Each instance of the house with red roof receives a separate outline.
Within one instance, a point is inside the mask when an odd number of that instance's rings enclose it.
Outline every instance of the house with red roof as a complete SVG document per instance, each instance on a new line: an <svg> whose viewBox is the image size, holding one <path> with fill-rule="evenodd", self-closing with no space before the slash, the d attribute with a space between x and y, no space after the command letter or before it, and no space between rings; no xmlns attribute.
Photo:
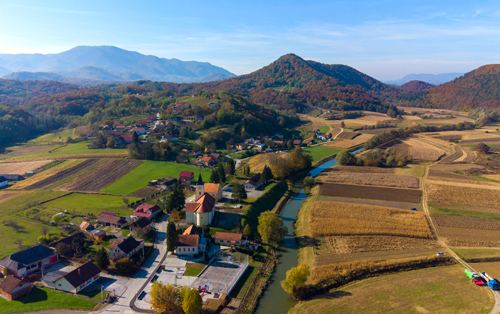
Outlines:
<svg viewBox="0 0 500 314"><path fill-rule="evenodd" d="M0 292L2 296L8 300L12 300L27 294L31 291L31 284L29 281L15 277L10 275L5 278L0 284Z"/></svg>
<svg viewBox="0 0 500 314"><path fill-rule="evenodd" d="M194 181L194 173L190 171L181 171L179 177L181 183L184 184L185 182L189 182L187 183L190 184Z"/></svg>
<svg viewBox="0 0 500 314"><path fill-rule="evenodd" d="M144 217L150 220L151 220L155 217L160 213L160 207L157 205L153 205L141 204L141 205L137 207L135 211L131 216L139 218Z"/></svg>

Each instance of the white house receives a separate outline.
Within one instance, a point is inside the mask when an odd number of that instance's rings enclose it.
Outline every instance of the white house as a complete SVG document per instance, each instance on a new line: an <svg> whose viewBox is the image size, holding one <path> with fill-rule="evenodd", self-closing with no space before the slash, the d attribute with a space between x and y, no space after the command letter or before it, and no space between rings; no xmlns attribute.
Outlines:
<svg viewBox="0 0 500 314"><path fill-rule="evenodd" d="M134 237L129 237L122 240L112 240L109 247L110 248L109 255L111 259L119 259L127 257L129 258L145 246L143 241L137 241Z"/></svg>
<svg viewBox="0 0 500 314"><path fill-rule="evenodd" d="M90 261L77 268L72 271L58 276L59 272L52 272L43 277L42 281L43 281L45 285L54 289L60 290L73 293L77 293L81 290L88 286L100 278L100 269Z"/></svg>
<svg viewBox="0 0 500 314"><path fill-rule="evenodd" d="M8 185L8 179L3 176L0 176L0 188Z"/></svg>

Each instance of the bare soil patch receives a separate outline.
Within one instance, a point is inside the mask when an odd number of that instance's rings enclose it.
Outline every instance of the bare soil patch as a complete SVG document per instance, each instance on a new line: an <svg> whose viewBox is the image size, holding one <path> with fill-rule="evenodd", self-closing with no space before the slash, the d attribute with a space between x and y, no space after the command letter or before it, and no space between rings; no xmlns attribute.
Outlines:
<svg viewBox="0 0 500 314"><path fill-rule="evenodd" d="M337 139L346 139L351 140L360 135L361 135L361 133L353 132L341 132L337 137Z"/></svg>
<svg viewBox="0 0 500 314"><path fill-rule="evenodd" d="M160 189L148 186L141 189L130 194L128 195L132 197L144 198L152 195L155 193L160 191Z"/></svg>
<svg viewBox="0 0 500 314"><path fill-rule="evenodd" d="M406 237L388 236L329 236L326 240L330 252L337 254L345 254L363 252L388 251L392 251L412 249L435 249L439 247L438 243L434 240L430 239L410 238Z"/></svg>
<svg viewBox="0 0 500 314"><path fill-rule="evenodd" d="M383 207L344 203L320 202L312 203L309 219L310 231L313 236L338 235L385 235L431 239L432 236L424 214L419 212Z"/></svg>
<svg viewBox="0 0 500 314"><path fill-rule="evenodd" d="M68 169L62 171L44 179L24 188L27 190L39 189L56 182L79 172L89 166L97 162L99 159L88 159Z"/></svg>
<svg viewBox="0 0 500 314"><path fill-rule="evenodd" d="M338 197L324 196L320 196L320 201L337 202L356 204L373 205L377 206L403 209L407 210L412 208L416 208L421 211L421 204L417 203L398 202L390 201L386 201L367 199L354 198Z"/></svg>
<svg viewBox="0 0 500 314"><path fill-rule="evenodd" d="M318 180L325 183L340 183L358 185L372 185L405 188L411 188L418 189L420 185L420 180L417 178L409 176L390 173L376 173L346 172L332 171L318 177Z"/></svg>
<svg viewBox="0 0 500 314"><path fill-rule="evenodd" d="M420 190L410 189L403 189L382 187L350 185L333 183L320 183L319 195L343 197L372 199L387 201L391 201L413 203L420 203L422 193Z"/></svg>
<svg viewBox="0 0 500 314"><path fill-rule="evenodd" d="M4 163L0 163L0 174L17 174L22 175L29 171L33 171L53 161L51 160L43 160L39 161L35 161Z"/></svg>
<svg viewBox="0 0 500 314"><path fill-rule="evenodd" d="M111 184L141 164L141 161L135 160L125 160L121 159L117 160L107 160L95 169L88 173L61 187L61 190L74 191L97 192Z"/></svg>

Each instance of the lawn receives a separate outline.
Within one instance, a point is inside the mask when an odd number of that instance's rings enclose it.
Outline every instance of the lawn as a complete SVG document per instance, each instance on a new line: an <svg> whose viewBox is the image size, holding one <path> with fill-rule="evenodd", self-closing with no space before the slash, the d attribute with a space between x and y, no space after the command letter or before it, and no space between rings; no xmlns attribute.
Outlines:
<svg viewBox="0 0 500 314"><path fill-rule="evenodd" d="M78 294L97 301L100 302L101 302L101 290L97 288L98 289L94 289L90 290L91 289L86 289L82 292L79 292ZM103 290L102 298L105 299L108 294L108 292L104 291Z"/></svg>
<svg viewBox="0 0 500 314"><path fill-rule="evenodd" d="M340 149L329 147L317 145L318 146L308 147L304 147L303 150L308 153L313 157L313 163L314 163L324 158L340 152L341 151L343 151Z"/></svg>
<svg viewBox="0 0 500 314"><path fill-rule="evenodd" d="M97 216L103 211L108 211L117 213L120 216L130 215L133 211L130 209L125 209L124 206L123 198L119 196L84 194L74 193L44 204L44 206L58 209L62 211L66 210L71 213L74 212L86 215L89 213L93 214ZM138 200L138 198L129 198L129 203Z"/></svg>
<svg viewBox="0 0 500 314"><path fill-rule="evenodd" d="M167 176L178 178L181 171L192 171L195 175L195 179L197 179L200 169L195 166L168 162L152 161L145 161L145 162L112 184L101 191L101 192L106 193L123 195L127 195L143 188L146 187L149 181L161 178ZM201 172L204 181L208 182L211 173L209 168L203 168Z"/></svg>
<svg viewBox="0 0 500 314"><path fill-rule="evenodd" d="M203 269L207 266L207 264L201 263L188 263L187 266L184 276L198 276Z"/></svg>
<svg viewBox="0 0 500 314"><path fill-rule="evenodd" d="M20 298L12 301L7 301L0 297L0 313L6 314L15 313L31 312L36 311L61 309L72 310L92 310L96 305L96 303L91 301L82 299L65 293L45 288L34 288L29 295Z"/></svg>
<svg viewBox="0 0 500 314"><path fill-rule="evenodd" d="M493 297L487 288L476 287L463 273L463 267L459 265L424 269L377 277L360 281L339 289L333 290L310 301L301 302L287 313L383 313L394 314L399 313L403 314L416 313L489 313L494 303Z"/></svg>

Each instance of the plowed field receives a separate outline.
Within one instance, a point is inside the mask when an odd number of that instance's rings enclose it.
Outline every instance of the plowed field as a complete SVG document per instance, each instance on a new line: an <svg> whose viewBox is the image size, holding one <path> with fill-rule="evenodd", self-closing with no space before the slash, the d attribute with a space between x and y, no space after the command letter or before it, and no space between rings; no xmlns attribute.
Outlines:
<svg viewBox="0 0 500 314"><path fill-rule="evenodd" d="M365 173L347 172L333 171L321 176L317 180L327 183L343 183L359 185L374 185L404 188L419 188L419 179L414 177L389 173Z"/></svg>
<svg viewBox="0 0 500 314"><path fill-rule="evenodd" d="M88 159L71 168L64 170L56 174L46 178L31 185L24 189L29 190L39 189L63 179L74 174L75 174L98 161L98 159Z"/></svg>
<svg viewBox="0 0 500 314"><path fill-rule="evenodd" d="M364 252L401 250L414 249L434 249L440 247L435 240L427 239L414 238L391 236L331 236L326 238L329 251L333 253L340 254Z"/></svg>
<svg viewBox="0 0 500 314"><path fill-rule="evenodd" d="M76 191L97 192L111 184L141 164L141 161L135 160L129 160L120 159L116 160L108 160L98 167L90 172L61 187L62 190L72 191Z"/></svg>
<svg viewBox="0 0 500 314"><path fill-rule="evenodd" d="M377 200L390 201L414 203L419 203L422 195L421 190L392 188L369 186L362 186L331 183L321 183L319 191L319 195L358 198L373 199Z"/></svg>

